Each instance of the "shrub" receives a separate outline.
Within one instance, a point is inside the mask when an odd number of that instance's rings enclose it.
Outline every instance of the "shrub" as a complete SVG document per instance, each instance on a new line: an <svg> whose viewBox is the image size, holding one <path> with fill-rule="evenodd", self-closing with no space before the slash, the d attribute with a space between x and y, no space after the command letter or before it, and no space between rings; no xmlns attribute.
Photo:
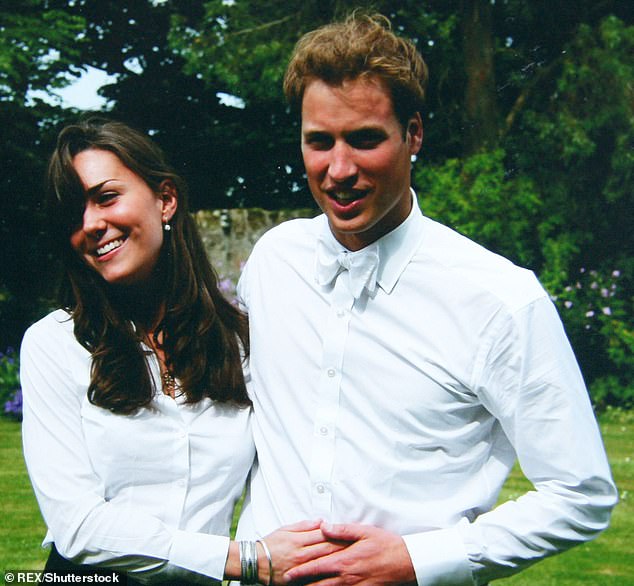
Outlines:
<svg viewBox="0 0 634 586"><path fill-rule="evenodd" d="M0 352L0 405L2 405L3 413L8 416L21 419L22 413L22 396L19 378L19 363L18 354L16 350L12 348L8 348L5 353Z"/></svg>
<svg viewBox="0 0 634 586"><path fill-rule="evenodd" d="M630 408L634 406L634 384L632 380L634 369L634 332L631 325L632 299L627 293L629 288L625 285L623 272L618 269L600 270L580 268L574 280L566 285L559 291L551 291L588 381L593 402L597 408L603 409L608 405Z"/></svg>

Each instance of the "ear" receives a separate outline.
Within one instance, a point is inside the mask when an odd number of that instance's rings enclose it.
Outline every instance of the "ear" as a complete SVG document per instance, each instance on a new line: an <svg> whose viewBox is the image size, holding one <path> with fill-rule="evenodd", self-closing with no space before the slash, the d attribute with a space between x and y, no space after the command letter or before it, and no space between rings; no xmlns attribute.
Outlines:
<svg viewBox="0 0 634 586"><path fill-rule="evenodd" d="M159 197L162 203L162 216L164 220L169 222L175 213L178 205L178 192L176 186L172 180L166 179L159 185Z"/></svg>
<svg viewBox="0 0 634 586"><path fill-rule="evenodd" d="M423 127L421 115L418 111L416 114L411 117L408 123L406 134L406 140L408 141L409 147L410 155L414 155L418 153L422 145L423 139Z"/></svg>

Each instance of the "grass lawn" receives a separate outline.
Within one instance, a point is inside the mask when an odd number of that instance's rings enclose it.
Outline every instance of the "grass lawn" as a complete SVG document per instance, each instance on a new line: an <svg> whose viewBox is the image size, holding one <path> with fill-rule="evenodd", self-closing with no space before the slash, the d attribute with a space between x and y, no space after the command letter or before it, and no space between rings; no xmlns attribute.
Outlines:
<svg viewBox="0 0 634 586"><path fill-rule="evenodd" d="M600 421L604 439L621 499L613 514L611 527L595 541L578 547L562 556L555 556L511 578L496 583L504 583L510 586L577 586L582 583L591 586L619 586L634 585L634 573L632 561L634 525L634 412L610 411L601 416ZM0 571L19 569L42 569L47 553L39 547L45 531L26 473L22 456L19 424L0 417L0 448L3 464L0 474L0 512L3 520L0 526ZM516 468L505 485L501 500L513 499L531 486Z"/></svg>

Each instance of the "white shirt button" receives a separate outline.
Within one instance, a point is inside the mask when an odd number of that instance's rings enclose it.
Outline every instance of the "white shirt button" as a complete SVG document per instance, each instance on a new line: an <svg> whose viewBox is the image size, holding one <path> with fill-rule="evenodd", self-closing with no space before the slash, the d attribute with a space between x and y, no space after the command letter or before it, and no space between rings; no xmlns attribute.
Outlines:
<svg viewBox="0 0 634 586"><path fill-rule="evenodd" d="M321 494L325 493L326 489L324 485L322 484L318 484L316 487L317 492L320 494Z"/></svg>
<svg viewBox="0 0 634 586"><path fill-rule="evenodd" d="M336 370L332 368L331 368L327 370L327 373L328 377L334 377L336 374Z"/></svg>
<svg viewBox="0 0 634 586"><path fill-rule="evenodd" d="M338 309L336 312L337 317L341 318L345 316L346 311L342 309Z"/></svg>
<svg viewBox="0 0 634 586"><path fill-rule="evenodd" d="M321 426L319 430L320 434L323 436L324 436L328 435L328 428L325 426Z"/></svg>

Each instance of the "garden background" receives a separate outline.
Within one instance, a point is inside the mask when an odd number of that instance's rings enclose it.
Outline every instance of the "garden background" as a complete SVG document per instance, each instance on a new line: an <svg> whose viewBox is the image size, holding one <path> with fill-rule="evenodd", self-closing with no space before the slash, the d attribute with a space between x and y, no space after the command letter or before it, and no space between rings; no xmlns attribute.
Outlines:
<svg viewBox="0 0 634 586"><path fill-rule="evenodd" d="M634 402L633 254L634 104L634 4L620 0L423 0L375 1L372 6L390 17L397 32L414 40L430 67L423 148L413 165L413 182L424 212L537 273L557 305L577 355L605 433L612 434L608 449L622 497L614 517L627 524L611 528L604 536L618 553L618 532L632 529L628 492L632 487L631 409ZM255 238L270 226L289 217L316 213L305 183L299 148L299 121L281 97L281 79L292 45L303 32L368 2L339 0L132 0L2 0L0 14L0 408L19 419L18 349L24 328L53 308L60 266L47 247L41 178L58 129L85 113L66 107L53 95L91 66L109 73L111 81L98 91L108 101L102 112L150 133L191 186L191 199L225 292L231 297L242 264ZM14 502L5 498L0 550L0 570L5 570L5 546L16 550L8 560L18 563L22 541L12 539L16 532L40 539L42 528L36 521L15 521L12 507L35 506L27 483ZM26 481L18 449L3 452L2 494ZM19 424L2 420L5 445L19 445ZM609 566L618 584L625 584L626 563Z"/></svg>

